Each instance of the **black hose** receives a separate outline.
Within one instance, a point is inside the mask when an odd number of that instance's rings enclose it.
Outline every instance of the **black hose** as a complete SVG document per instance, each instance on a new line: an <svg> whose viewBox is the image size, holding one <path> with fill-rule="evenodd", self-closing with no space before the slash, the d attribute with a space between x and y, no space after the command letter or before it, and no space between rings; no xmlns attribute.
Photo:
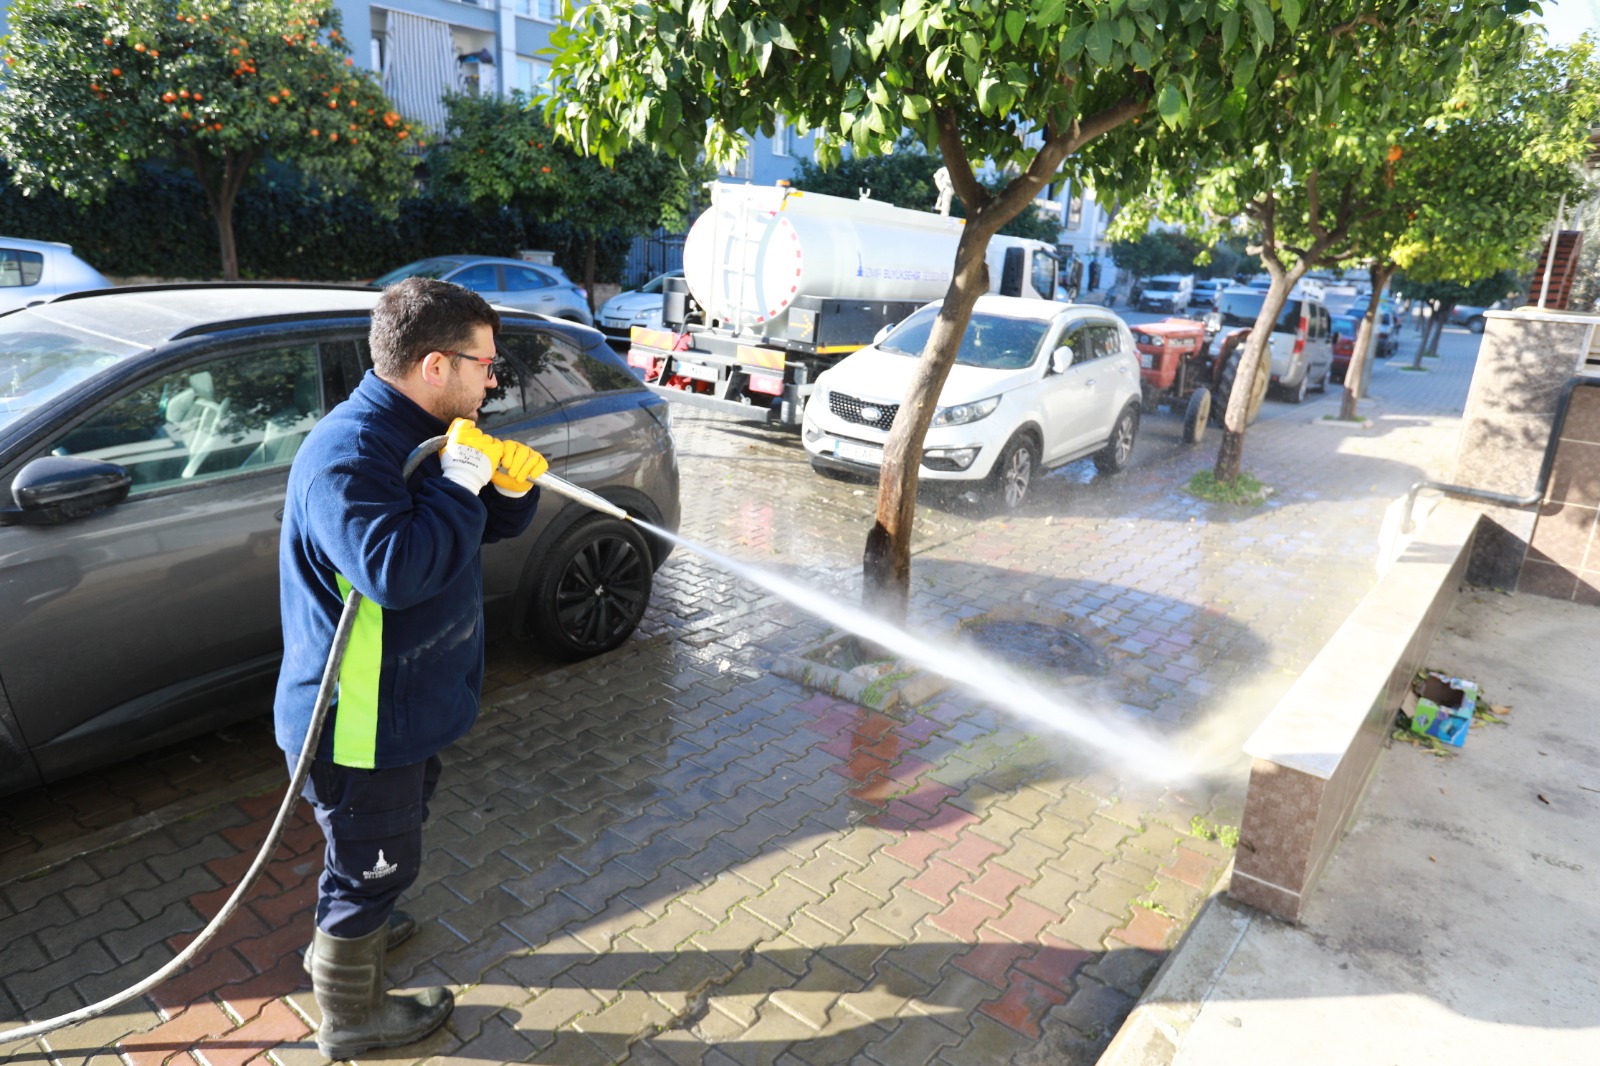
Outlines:
<svg viewBox="0 0 1600 1066"><path fill-rule="evenodd" d="M213 919L183 951L144 980L109 997L69 1013L0 1033L0 1044L36 1037L60 1028L95 1018L156 986L186 965L216 934L237 909L273 857L310 770L358 610L364 598L353 588L346 600L335 631L304 742L288 788L270 830L262 846L243 879ZM403 477L408 479L427 455L441 448L446 438L442 436L426 440L409 455L403 467Z"/></svg>

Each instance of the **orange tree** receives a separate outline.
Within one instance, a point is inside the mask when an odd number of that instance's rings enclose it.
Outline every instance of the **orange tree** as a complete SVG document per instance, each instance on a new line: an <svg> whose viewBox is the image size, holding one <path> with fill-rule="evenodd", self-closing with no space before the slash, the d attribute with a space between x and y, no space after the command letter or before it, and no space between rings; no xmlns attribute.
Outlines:
<svg viewBox="0 0 1600 1066"><path fill-rule="evenodd" d="M1270 125L1284 99L1273 91L1286 69L1297 75L1290 101L1304 112L1331 90L1334 103L1345 66L1362 45L1350 28L1372 22L1382 26L1428 18L1475 18L1491 0L1467 0L1460 13L1443 0L1105 0L972 0L959 4L914 0L657 0L595 0L578 11L573 28L553 33L556 96L548 111L558 132L603 157L641 140L664 150L725 161L741 153L745 131L772 132L779 116L817 134L819 159L831 163L849 148L858 154L882 154L906 131L941 154L966 213L947 294L885 444L875 525L866 538L864 574L869 596L893 615L907 610L912 522L923 441L976 300L990 288L984 253L991 237L1061 174L1084 176L1083 151L1113 141L1090 176L1107 203L1129 186L1143 187L1152 164L1184 169L1215 155L1204 148L1218 129L1231 141ZM976 174L986 160L1009 178L997 191L985 187Z"/></svg>
<svg viewBox="0 0 1600 1066"><path fill-rule="evenodd" d="M115 181L132 179L139 161L166 158L192 169L204 189L217 230L224 278L240 277L233 231L233 208L239 190L252 169L269 156L296 165L310 180L335 189L359 183L367 198L392 205L405 189L411 164L404 150L418 132L401 119L369 73L354 69L334 5L323 0L14 0L9 11L10 32L4 42L5 88L0 93L0 152L11 164L13 180L26 192L50 187L75 200L100 201Z"/></svg>

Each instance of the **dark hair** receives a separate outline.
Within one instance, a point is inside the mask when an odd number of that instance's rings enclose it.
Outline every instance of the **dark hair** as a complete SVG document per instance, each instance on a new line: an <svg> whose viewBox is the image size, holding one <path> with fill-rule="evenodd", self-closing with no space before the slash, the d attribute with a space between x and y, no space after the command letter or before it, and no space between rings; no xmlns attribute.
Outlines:
<svg viewBox="0 0 1600 1066"><path fill-rule="evenodd" d="M373 365L379 376L389 380L400 380L431 351L458 350L471 342L476 326L487 324L497 336L501 317L480 295L456 284L423 277L410 277L385 288L373 312L369 337Z"/></svg>

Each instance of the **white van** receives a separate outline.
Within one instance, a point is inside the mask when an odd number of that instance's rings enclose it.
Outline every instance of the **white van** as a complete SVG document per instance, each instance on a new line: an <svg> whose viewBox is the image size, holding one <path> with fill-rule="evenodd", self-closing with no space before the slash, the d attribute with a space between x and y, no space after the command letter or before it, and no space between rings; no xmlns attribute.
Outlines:
<svg viewBox="0 0 1600 1066"><path fill-rule="evenodd" d="M1194 289L1194 275L1159 275L1148 279L1144 283L1135 309L1166 311L1173 314L1181 314L1188 308Z"/></svg>

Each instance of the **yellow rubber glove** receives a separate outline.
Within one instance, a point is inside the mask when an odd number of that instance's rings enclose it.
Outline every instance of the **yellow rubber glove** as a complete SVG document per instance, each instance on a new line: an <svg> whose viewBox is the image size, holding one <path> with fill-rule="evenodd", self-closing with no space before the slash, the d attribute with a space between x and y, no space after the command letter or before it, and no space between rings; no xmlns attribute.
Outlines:
<svg viewBox="0 0 1600 1066"><path fill-rule="evenodd" d="M502 448L498 466L490 481L501 494L517 499L527 494L535 480L549 470L549 464L543 455L534 449L514 440L503 440L498 442Z"/></svg>
<svg viewBox="0 0 1600 1066"><path fill-rule="evenodd" d="M477 428L476 424L469 419L459 418L452 423L440 453L444 477L476 495L489 483L500 460L503 445Z"/></svg>

